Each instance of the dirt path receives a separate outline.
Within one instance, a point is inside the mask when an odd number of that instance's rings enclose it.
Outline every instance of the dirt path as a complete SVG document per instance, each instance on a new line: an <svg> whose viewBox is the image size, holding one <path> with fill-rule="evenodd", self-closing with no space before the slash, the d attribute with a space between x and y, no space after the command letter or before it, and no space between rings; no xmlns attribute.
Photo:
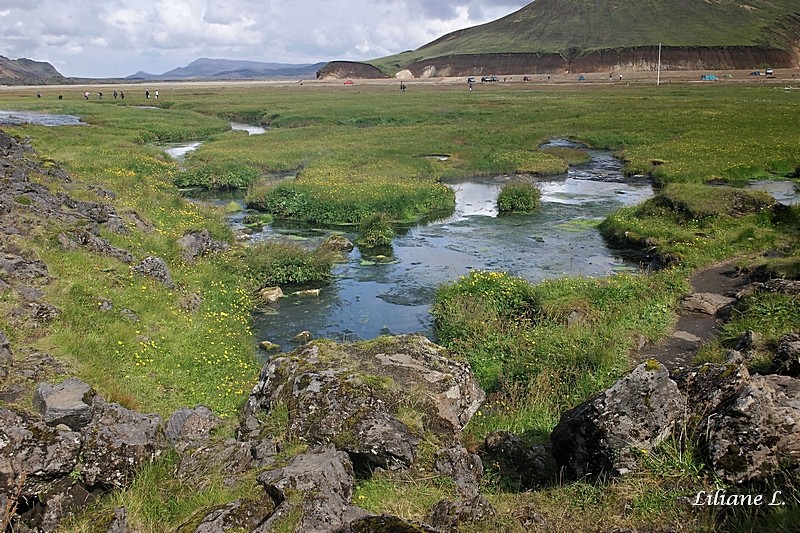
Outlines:
<svg viewBox="0 0 800 533"><path fill-rule="evenodd" d="M641 361L652 358L657 360L670 369L691 366L693 357L701 346L715 337L722 322L717 315L720 308L733 301L733 294L747 284L747 278L735 270L732 262L726 262L697 271L689 278L694 293L683 300L679 314L679 319L672 334L658 344L646 346L636 354L635 359Z"/></svg>

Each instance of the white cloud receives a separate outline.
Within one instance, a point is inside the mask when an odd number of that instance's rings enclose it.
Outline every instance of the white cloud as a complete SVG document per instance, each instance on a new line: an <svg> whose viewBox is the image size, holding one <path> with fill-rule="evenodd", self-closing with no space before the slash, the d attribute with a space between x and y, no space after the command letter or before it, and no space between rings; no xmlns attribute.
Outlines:
<svg viewBox="0 0 800 533"><path fill-rule="evenodd" d="M312 63L337 59L365 60L416 48L451 31L497 19L525 5L526 1L510 0L297 0L293 2L249 0L118 0L114 2L96 3L74 0L3 0L0 29L0 54L13 58L23 57L50 62L64 75L86 77L125 76L141 70L157 73L183 66L200 57L209 57L291 63Z"/></svg>

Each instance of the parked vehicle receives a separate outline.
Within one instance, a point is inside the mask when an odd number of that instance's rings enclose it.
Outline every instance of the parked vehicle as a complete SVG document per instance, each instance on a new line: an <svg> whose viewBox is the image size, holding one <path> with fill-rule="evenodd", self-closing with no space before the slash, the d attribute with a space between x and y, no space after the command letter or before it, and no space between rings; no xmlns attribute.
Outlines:
<svg viewBox="0 0 800 533"><path fill-rule="evenodd" d="M766 69L765 70L765 75L770 76L772 76L774 73L772 68L768 68Z"/></svg>
<svg viewBox="0 0 800 533"><path fill-rule="evenodd" d="M481 78L481 82L498 82L499 80L499 78L495 76L484 76Z"/></svg>
<svg viewBox="0 0 800 533"><path fill-rule="evenodd" d="M471 76L467 78L467 82L470 83L474 83L476 80L477 79L473 76Z"/></svg>

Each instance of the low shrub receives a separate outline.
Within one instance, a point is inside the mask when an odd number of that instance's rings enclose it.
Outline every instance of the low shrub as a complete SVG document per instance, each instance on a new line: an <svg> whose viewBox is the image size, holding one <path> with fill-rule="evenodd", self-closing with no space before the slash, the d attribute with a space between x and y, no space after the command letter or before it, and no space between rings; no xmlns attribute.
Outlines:
<svg viewBox="0 0 800 533"><path fill-rule="evenodd" d="M322 249L309 250L296 243L276 241L269 241L255 244L245 250L245 260L248 278L251 282L251 290L257 291L265 287L289 284L300 284L330 280L333 256L329 251Z"/></svg>
<svg viewBox="0 0 800 533"><path fill-rule="evenodd" d="M360 246L369 248L384 247L391 246L395 233L392 227L389 217L383 213L376 213L364 219L359 226L358 237L356 242Z"/></svg>
<svg viewBox="0 0 800 533"><path fill-rule="evenodd" d="M431 214L452 211L454 204L454 192L443 184L414 182L338 183L332 178L326 182L306 182L300 179L285 182L275 185L261 185L252 187L247 196L247 207L273 214L276 218L296 220L314 224L331 225L358 224L374 213L381 212L396 221L414 221Z"/></svg>
<svg viewBox="0 0 800 533"><path fill-rule="evenodd" d="M261 174L258 170L250 166L230 162L219 164L210 164L200 168L177 174L174 181L175 185L179 187L202 187L210 189L231 188L245 188L258 179Z"/></svg>
<svg viewBox="0 0 800 533"><path fill-rule="evenodd" d="M541 191L535 184L525 181L515 181L507 184L502 187L497 200L497 206L500 213L529 213L535 211L540 204L541 195Z"/></svg>
<svg viewBox="0 0 800 533"><path fill-rule="evenodd" d="M739 216L759 212L775 203L775 199L766 192L725 186L714 186L698 184L674 183L663 188L660 193L652 202L665 204L673 210L684 215L688 219L694 219L722 215Z"/></svg>

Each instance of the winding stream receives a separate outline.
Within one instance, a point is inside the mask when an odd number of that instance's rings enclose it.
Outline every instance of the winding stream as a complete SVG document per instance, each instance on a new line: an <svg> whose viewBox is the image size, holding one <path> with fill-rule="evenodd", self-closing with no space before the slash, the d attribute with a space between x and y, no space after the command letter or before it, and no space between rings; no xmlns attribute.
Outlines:
<svg viewBox="0 0 800 533"><path fill-rule="evenodd" d="M604 275L623 270L636 270L638 266L624 261L606 246L596 228L597 224L611 212L622 206L637 204L654 195L649 183L624 180L620 164L609 152L590 150L591 162L571 169L567 174L538 182L543 191L542 206L536 214L498 217L495 205L497 194L508 177L473 179L450 183L456 194L456 209L448 218L414 226L400 232L393 242L393 257L385 260L362 256L358 249L350 253L345 262L335 266L333 283L319 287L319 296L290 295L255 316L255 334L258 339L268 339L286 349L293 348L290 338L306 329L314 336L345 340L370 339L382 334L420 332L434 338L433 325L429 310L437 287L475 269L506 271L534 282L566 275ZM80 117L0 110L0 125L28 123L50 126L83 124ZM303 240L312 246L322 241L330 232L275 224L250 238L257 239L287 238ZM767 191L783 204L800 203L800 195L793 181L768 180L751 184L753 188ZM165 152L179 160L202 144L198 142L169 147ZM266 131L257 125L231 124L232 129L246 131L251 135L262 134ZM231 225L240 227L243 214L231 217ZM552 144L569 145L565 140Z"/></svg>
<svg viewBox="0 0 800 533"><path fill-rule="evenodd" d="M617 271L638 269L638 265L625 262L606 246L595 227L608 213L622 206L640 203L653 195L651 184L625 181L620 171L621 164L607 152L590 150L591 163L570 169L568 174L538 182L543 190L542 207L533 215L497 216L496 198L507 177L464 180L449 184L456 193L456 210L449 218L410 227L396 237L393 244L394 256L387 262L376 261L355 249L344 263L334 266L334 282L320 287L319 296L290 294L255 317L255 333L258 340L267 339L286 349L293 348L290 339L300 331L309 330L314 336L345 340L370 339L382 334L420 332L433 338L433 325L429 310L437 287L475 269L506 271L533 281L569 275L606 275ZM274 226L250 237L254 240L280 238L303 239L313 246L330 232ZM346 234L352 241L356 235Z"/></svg>

